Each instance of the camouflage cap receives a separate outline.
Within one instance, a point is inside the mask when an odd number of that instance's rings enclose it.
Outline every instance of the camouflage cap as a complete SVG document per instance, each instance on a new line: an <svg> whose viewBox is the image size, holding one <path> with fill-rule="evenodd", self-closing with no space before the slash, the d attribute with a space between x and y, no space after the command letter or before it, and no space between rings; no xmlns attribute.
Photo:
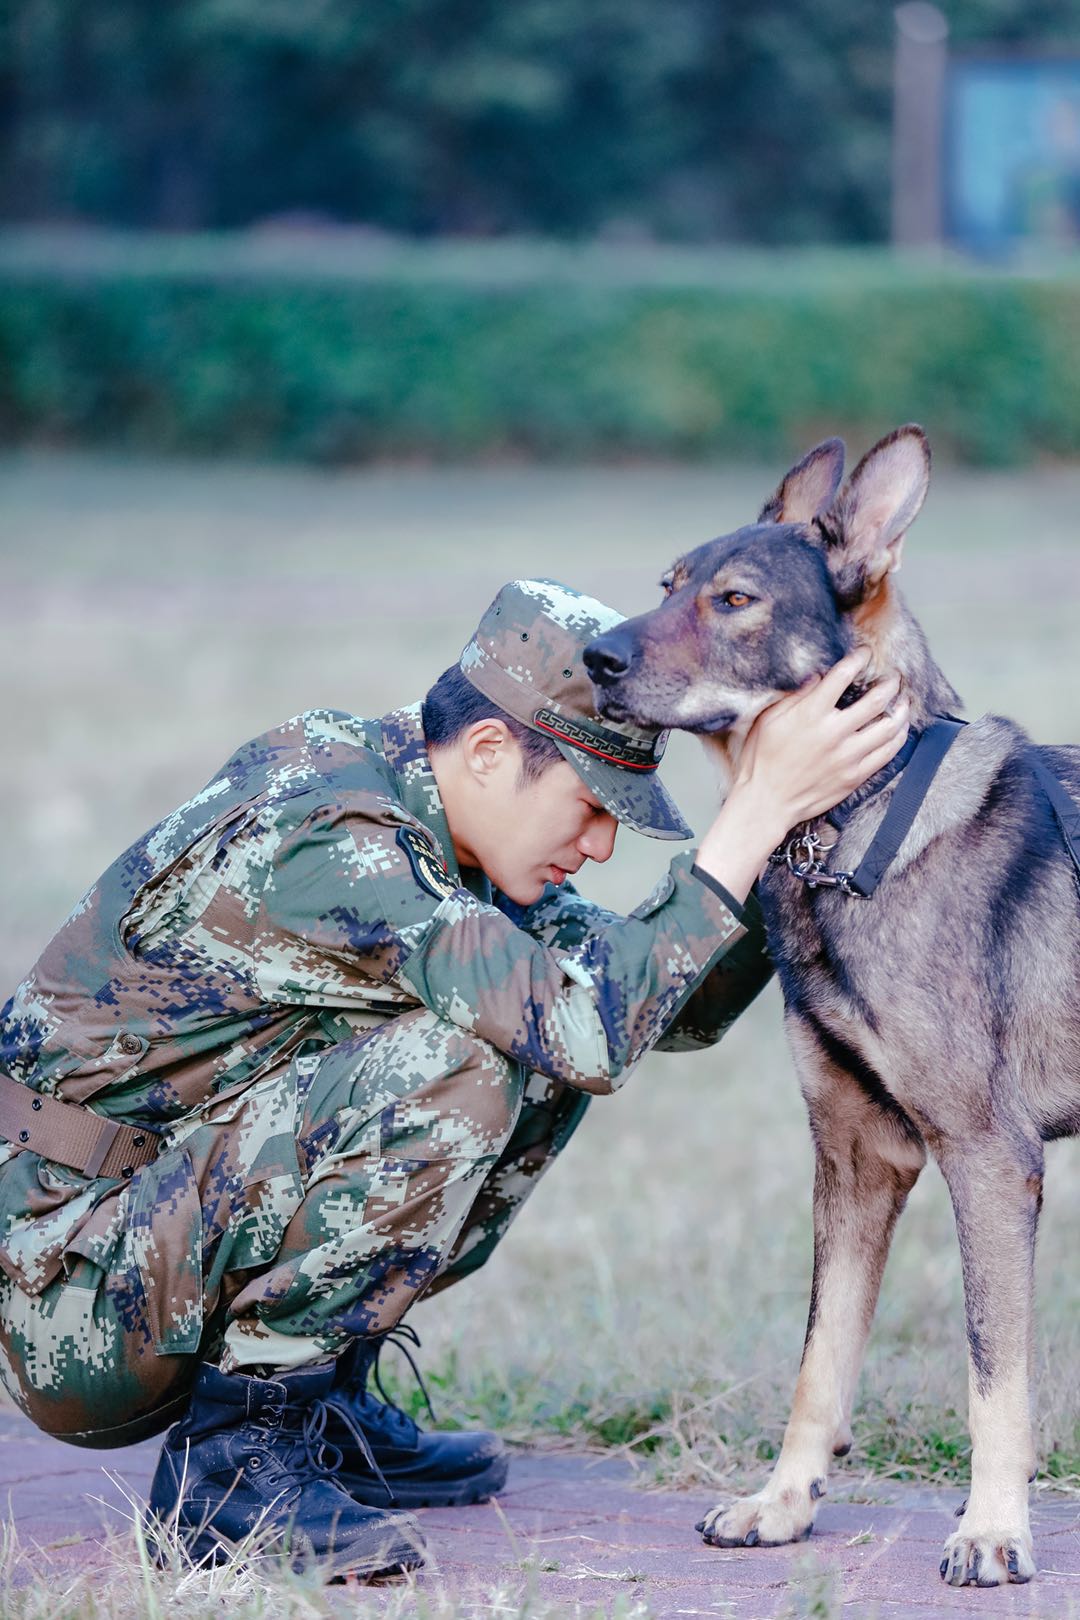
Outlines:
<svg viewBox="0 0 1080 1620"><path fill-rule="evenodd" d="M486 612L474 636L461 655L460 667L470 682L509 715L534 730L549 736L603 806L621 822L646 835L667 839L686 839L694 836L656 774L669 732L599 719L593 689L582 659L585 647L596 636L622 622L623 616L592 598L559 583L543 580L516 580L504 586Z"/></svg>

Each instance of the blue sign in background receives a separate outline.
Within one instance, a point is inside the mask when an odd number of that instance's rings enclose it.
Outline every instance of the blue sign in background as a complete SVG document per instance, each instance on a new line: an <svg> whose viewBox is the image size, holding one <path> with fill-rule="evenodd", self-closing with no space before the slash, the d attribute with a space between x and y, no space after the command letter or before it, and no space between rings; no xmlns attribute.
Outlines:
<svg viewBox="0 0 1080 1620"><path fill-rule="evenodd" d="M1035 61L977 60L953 62L948 77L944 194L947 236L974 251L991 254L1004 253L1028 241L1058 248L1080 245L1080 59Z"/></svg>

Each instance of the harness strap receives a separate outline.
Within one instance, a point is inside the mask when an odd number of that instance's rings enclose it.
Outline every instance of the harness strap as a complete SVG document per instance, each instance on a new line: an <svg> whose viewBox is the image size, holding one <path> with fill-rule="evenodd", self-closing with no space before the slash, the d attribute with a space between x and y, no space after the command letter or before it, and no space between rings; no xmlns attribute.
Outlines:
<svg viewBox="0 0 1080 1620"><path fill-rule="evenodd" d="M16 1152L29 1151L93 1178L127 1179L157 1157L161 1139L152 1131L111 1120L86 1107L35 1091L0 1070L0 1138L5 1138Z"/></svg>
<svg viewBox="0 0 1080 1620"><path fill-rule="evenodd" d="M1029 760L1036 779L1049 801L1059 825L1067 848L1078 877L1080 877L1080 806L1059 780L1032 750L1029 754Z"/></svg>
<svg viewBox="0 0 1080 1620"><path fill-rule="evenodd" d="M877 795L907 766L919 743L922 734L913 728L909 728L908 736L897 753L869 782L864 784L826 813L825 819L838 833L842 832L854 814L869 798Z"/></svg>
<svg viewBox="0 0 1080 1620"><path fill-rule="evenodd" d="M923 731L896 787L882 821L869 847L855 871L848 876L847 886L863 897L870 897L895 857L919 810L931 783L948 750L966 722L940 717Z"/></svg>
<svg viewBox="0 0 1080 1620"><path fill-rule="evenodd" d="M938 717L921 735L911 734L894 760L892 772L872 779L874 791L879 791L900 768L903 772L880 825L855 872L828 872L822 857L832 846L824 845L811 828L804 828L769 858L775 864L786 864L795 876L812 888L839 888L843 893L864 898L872 895L900 849L942 761L965 722L949 717ZM1036 780L1051 805L1076 874L1080 881L1080 804L1032 748L1024 755ZM865 798L857 792L825 817L840 832Z"/></svg>

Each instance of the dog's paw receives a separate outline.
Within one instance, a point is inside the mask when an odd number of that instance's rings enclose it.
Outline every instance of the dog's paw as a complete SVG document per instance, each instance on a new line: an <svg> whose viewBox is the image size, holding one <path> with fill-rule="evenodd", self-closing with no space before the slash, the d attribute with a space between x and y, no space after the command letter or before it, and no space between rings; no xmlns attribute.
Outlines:
<svg viewBox="0 0 1080 1620"><path fill-rule="evenodd" d="M1036 1572L1030 1533L1025 1530L1014 1533L982 1533L962 1525L945 1542L940 1574L947 1583L956 1586L970 1584L985 1587L1028 1582Z"/></svg>
<svg viewBox="0 0 1080 1620"><path fill-rule="evenodd" d="M825 1492L824 1480L816 1480L806 1489L763 1490L724 1509L718 1506L696 1526L706 1544L719 1547L756 1546L776 1546L806 1539L812 1531L817 1501Z"/></svg>

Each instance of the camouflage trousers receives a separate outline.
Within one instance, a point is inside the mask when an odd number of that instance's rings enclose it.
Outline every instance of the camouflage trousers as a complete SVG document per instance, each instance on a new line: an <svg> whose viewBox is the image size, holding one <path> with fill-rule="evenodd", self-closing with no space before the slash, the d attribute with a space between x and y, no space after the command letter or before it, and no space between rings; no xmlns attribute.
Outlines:
<svg viewBox="0 0 1080 1620"><path fill-rule="evenodd" d="M214 1359L226 1368L296 1366L393 1327L421 1294L450 1284L485 1262L528 1194L583 1116L588 1095L523 1070L487 1044L421 1008L331 1047L306 1053L236 1095L219 1098L172 1127L160 1156L123 1187L111 1190L95 1211L96 1236L68 1249L62 1273L35 1295L4 1276L0 1282L0 1372L17 1403L42 1429L80 1445L120 1445L160 1429L181 1413L200 1360Z"/></svg>

